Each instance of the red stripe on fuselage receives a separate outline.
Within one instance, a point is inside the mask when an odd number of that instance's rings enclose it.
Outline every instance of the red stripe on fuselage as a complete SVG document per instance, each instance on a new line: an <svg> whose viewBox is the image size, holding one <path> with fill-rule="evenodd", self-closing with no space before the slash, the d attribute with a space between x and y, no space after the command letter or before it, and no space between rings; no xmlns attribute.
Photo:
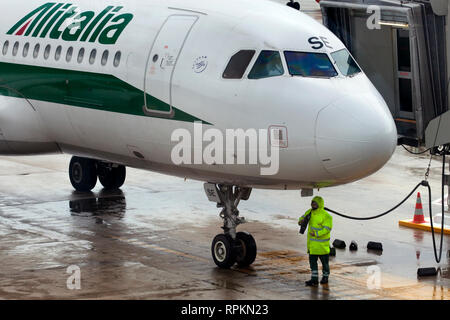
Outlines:
<svg viewBox="0 0 450 320"><path fill-rule="evenodd" d="M28 21L16 34L16 35L20 36L24 34L25 31L31 22L32 20Z"/></svg>

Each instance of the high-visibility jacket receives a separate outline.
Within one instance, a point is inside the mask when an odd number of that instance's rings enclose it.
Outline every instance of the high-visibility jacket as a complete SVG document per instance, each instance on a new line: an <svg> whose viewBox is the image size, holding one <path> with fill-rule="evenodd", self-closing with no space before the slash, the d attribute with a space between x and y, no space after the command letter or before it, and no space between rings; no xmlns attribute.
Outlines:
<svg viewBox="0 0 450 320"><path fill-rule="evenodd" d="M312 255L325 255L330 253L330 233L332 229L332 218L330 214L324 209L324 201L322 197L317 196L311 201L315 201L319 206L317 210L309 209L303 216L298 219L300 223L307 215L311 213L311 215L308 227L307 244L308 253ZM313 231L314 236L310 235Z"/></svg>

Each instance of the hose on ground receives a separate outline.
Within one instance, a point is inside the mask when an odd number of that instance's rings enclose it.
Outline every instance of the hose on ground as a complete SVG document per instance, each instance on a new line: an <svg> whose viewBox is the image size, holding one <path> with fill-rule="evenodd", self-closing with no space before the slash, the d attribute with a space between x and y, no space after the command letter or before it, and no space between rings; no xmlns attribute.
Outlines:
<svg viewBox="0 0 450 320"><path fill-rule="evenodd" d="M429 211L431 228L433 244L434 254L436 262L440 263L442 256L443 247L444 229L444 199L445 165L445 152L443 156L442 173L442 178L441 191L442 207L441 236L441 240L440 242L439 255L437 250L436 245L435 235L433 223L432 202L432 194L431 187L428 181L424 180L417 184L409 194L398 204L392 208L387 211L377 215L369 217L358 217L346 215L338 212L329 208L325 208L326 211L333 213L339 216L347 219L363 221L372 220L382 217L394 211L409 199L417 189L421 186L427 187L428 191L428 195Z"/></svg>

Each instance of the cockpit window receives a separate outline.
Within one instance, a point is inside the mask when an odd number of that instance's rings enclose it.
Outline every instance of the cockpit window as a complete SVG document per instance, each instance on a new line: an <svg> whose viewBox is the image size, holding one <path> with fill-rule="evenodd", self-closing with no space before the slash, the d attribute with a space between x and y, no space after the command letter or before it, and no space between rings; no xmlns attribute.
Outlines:
<svg viewBox="0 0 450 320"><path fill-rule="evenodd" d="M255 50L241 50L232 57L227 66L223 74L223 78L228 79L241 79L243 76L247 68L256 52Z"/></svg>
<svg viewBox="0 0 450 320"><path fill-rule="evenodd" d="M284 75L284 70L280 54L278 51L273 51L263 50L260 54L248 76L249 79L259 79L277 76Z"/></svg>
<svg viewBox="0 0 450 320"><path fill-rule="evenodd" d="M347 76L351 76L361 72L361 70L355 61L346 49L342 49L331 54L332 58L336 61L336 64L339 69L343 75Z"/></svg>
<svg viewBox="0 0 450 320"><path fill-rule="evenodd" d="M323 53L293 52L295 51L286 51L284 52L290 74L293 76L316 77L326 77L328 78L337 76L338 74L336 70L333 66L327 54Z"/></svg>

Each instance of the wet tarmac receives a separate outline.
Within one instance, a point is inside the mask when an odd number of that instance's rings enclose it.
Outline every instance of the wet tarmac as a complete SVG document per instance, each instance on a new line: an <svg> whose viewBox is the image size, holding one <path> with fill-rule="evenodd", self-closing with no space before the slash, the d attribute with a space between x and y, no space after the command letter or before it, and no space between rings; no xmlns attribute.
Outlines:
<svg viewBox="0 0 450 320"><path fill-rule="evenodd" d="M65 155L30 157L0 157L0 299L328 299L450 299L449 236L444 237L444 253L440 264L435 264L431 233L397 226L398 220L413 217L415 204L414 196L392 214L373 221L351 221L335 216L332 238L346 240L347 250L337 250L337 256L331 259L331 275L329 285L314 289L306 288L303 283L310 278L305 236L298 235L297 219L309 206L310 198L301 198L298 191L254 190L249 201L242 202L239 209L249 222L238 229L250 231L257 241L259 253L256 262L248 269L221 270L216 267L210 255L210 245L214 236L221 232L221 220L213 203L207 201L201 182L190 181L128 168L127 182L120 192L106 192L98 184L92 193L85 194L73 192L67 173L70 157ZM412 156L399 148L386 167L371 177L346 186L320 190L328 207L358 216L371 216L394 206L422 179L428 164L428 156ZM430 180L433 191L433 211L439 212L440 176L440 161L434 160ZM320 21L320 10L314 0L303 0L301 5L304 11ZM421 267L440 267L438 277L417 279L417 269ZM383 242L383 253L366 250L367 241ZM347 249L352 239L358 242L359 250L353 253ZM80 270L80 282L73 281L73 270ZM421 190L423 204L429 201L425 190Z"/></svg>
<svg viewBox="0 0 450 320"><path fill-rule="evenodd" d="M220 232L221 220L213 203L208 202L200 182L189 181L129 168L126 184L120 192L105 192L99 184L92 193L84 194L73 192L67 174L70 156L0 157L0 239L0 299L7 299L450 299L450 284L449 259L446 254L450 243L448 235L444 240L444 256L440 265L435 264L430 233L398 226L398 220L413 216L415 199L411 199L392 215L370 222L349 221L335 216L332 238L346 240L347 250L337 250L337 256L331 259L330 285L316 289L305 288L304 281L310 279L305 236L298 235L297 218L307 209L310 198L301 198L297 191L254 190L250 199L239 206L241 213L249 222L238 229L250 231L257 240L259 255L251 268L224 270L216 268L210 255L211 239ZM364 180L345 186L320 190L328 206L354 215L367 216L383 211L397 203L420 181L428 163L427 156L411 156L399 148L390 163L378 173ZM439 277L417 279L417 267L441 267ZM81 271L80 290L66 284L71 275L67 271L73 265ZM436 160L432 165L431 185L438 198L440 162ZM366 250L367 241L383 242L383 254ZM352 239L358 242L359 250L353 253L347 249Z"/></svg>

